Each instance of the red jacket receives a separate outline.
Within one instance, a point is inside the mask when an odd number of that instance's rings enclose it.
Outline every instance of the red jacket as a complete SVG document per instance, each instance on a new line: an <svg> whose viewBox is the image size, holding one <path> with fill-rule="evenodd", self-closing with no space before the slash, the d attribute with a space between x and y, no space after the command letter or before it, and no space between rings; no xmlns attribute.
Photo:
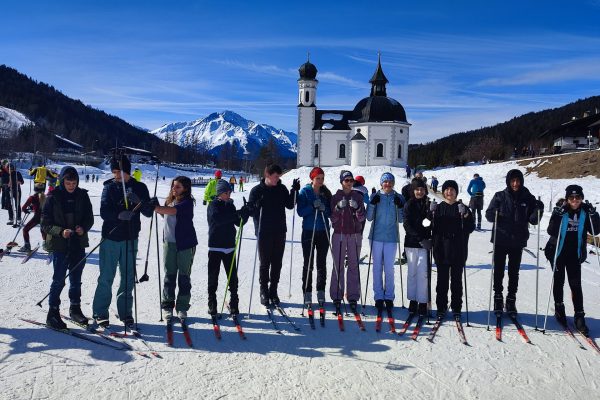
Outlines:
<svg viewBox="0 0 600 400"><path fill-rule="evenodd" d="M40 218L42 209L41 208L40 199L38 195L34 194L29 197L23 205L22 207L22 211L25 212L28 207L31 206L33 213L34 213L33 218Z"/></svg>

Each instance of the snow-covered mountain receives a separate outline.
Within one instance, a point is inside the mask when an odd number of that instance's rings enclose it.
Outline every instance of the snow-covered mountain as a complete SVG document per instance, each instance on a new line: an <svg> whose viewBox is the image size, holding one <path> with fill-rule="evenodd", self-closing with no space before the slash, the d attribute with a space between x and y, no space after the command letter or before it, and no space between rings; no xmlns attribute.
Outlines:
<svg viewBox="0 0 600 400"><path fill-rule="evenodd" d="M246 119L234 112L228 110L218 113L213 113L203 118L189 122L177 122L168 124L149 132L164 140L178 144L182 146L195 145L207 146L211 154L218 155L225 143L232 145L237 142L239 158L243 156L247 151L252 157L257 155L259 149L267 144L270 138L273 138L280 155L287 158L295 157L296 153L297 134L264 124L260 124Z"/></svg>
<svg viewBox="0 0 600 400"><path fill-rule="evenodd" d="M8 137L13 135L17 133L20 128L25 125L34 124L26 116L19 112L12 109L0 106L0 137Z"/></svg>

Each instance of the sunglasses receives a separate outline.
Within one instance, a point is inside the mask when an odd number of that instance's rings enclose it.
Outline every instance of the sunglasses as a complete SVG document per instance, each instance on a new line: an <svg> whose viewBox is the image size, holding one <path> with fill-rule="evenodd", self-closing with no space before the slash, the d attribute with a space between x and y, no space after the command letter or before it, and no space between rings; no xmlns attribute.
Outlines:
<svg viewBox="0 0 600 400"><path fill-rule="evenodd" d="M352 182L354 182L354 179L350 178L345 178L347 179L342 180L347 183Z"/></svg>
<svg viewBox="0 0 600 400"><path fill-rule="evenodd" d="M568 200L580 200L582 199L581 196L577 195L570 195L569 197L568 195Z"/></svg>

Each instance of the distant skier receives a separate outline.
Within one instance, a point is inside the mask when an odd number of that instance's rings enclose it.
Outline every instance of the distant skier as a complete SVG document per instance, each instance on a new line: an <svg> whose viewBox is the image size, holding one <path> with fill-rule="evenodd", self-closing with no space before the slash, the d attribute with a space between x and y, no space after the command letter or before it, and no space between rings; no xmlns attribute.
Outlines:
<svg viewBox="0 0 600 400"><path fill-rule="evenodd" d="M216 187L217 181L221 179L222 175L222 171L220 170L216 170L214 174L214 178L211 178L205 188L203 200L203 205L206 205L212 201L216 196ZM164 176L163 179L164 181Z"/></svg>
<svg viewBox="0 0 600 400"><path fill-rule="evenodd" d="M406 174L406 178L409 179L411 178L411 167L407 164L406 163L405 170Z"/></svg>
<svg viewBox="0 0 600 400"><path fill-rule="evenodd" d="M361 250L362 240L362 229L366 214L362 192L352 190L354 181L352 173L346 170L342 170L340 176L341 189L336 192L331 201L332 214L331 219L334 232L331 240L334 262L330 284L330 295L336 307L336 311L340 312L340 305L345 293L351 308L354 313L360 296L359 254ZM347 260L347 278L344 264Z"/></svg>
<svg viewBox="0 0 600 400"><path fill-rule="evenodd" d="M261 304L265 306L272 304L276 306L281 302L278 296L278 285L281 271L287 231L285 209L294 209L294 193L300 191L300 184L299 179L294 179L291 192L281 183L280 178L282 171L280 165L272 164L264 168L264 175L259 184L253 187L250 192L248 204L253 217L260 261L260 276L259 274Z"/></svg>
<svg viewBox="0 0 600 400"><path fill-rule="evenodd" d="M240 176L239 181L238 179L239 185L238 191L240 192L243 192L244 190L244 183L245 179L244 176Z"/></svg>
<svg viewBox="0 0 600 400"><path fill-rule="evenodd" d="M431 185L433 192L437 194L438 190L439 181L438 181L437 177L433 176L431 181Z"/></svg>
<svg viewBox="0 0 600 400"><path fill-rule="evenodd" d="M297 197L297 214L303 218L301 239L304 258L302 276L302 286L305 304L311 307L312 299L313 266L316 260L317 278L316 282L317 300L320 306L325 302L325 293L327 274L327 256L329 252L329 220L331 213L330 205L332 194L324 184L324 171L318 167L314 167L309 174L311 182L302 188Z"/></svg>
<svg viewBox="0 0 600 400"><path fill-rule="evenodd" d="M21 187L24 183L23 177L19 171L15 169L15 165L8 162L7 161L2 172L2 183L3 187L2 196L2 208L8 210L9 218L7 225L11 225L16 228L21 224L21 199L22 194Z"/></svg>
<svg viewBox="0 0 600 400"><path fill-rule="evenodd" d="M234 192L235 190L235 186L237 182L235 177L236 176L232 175L229 180L229 184L231 185L231 192Z"/></svg>
<svg viewBox="0 0 600 400"><path fill-rule="evenodd" d="M479 230L481 229L481 225L482 219L481 210L483 210L484 198L484 192L486 185L482 178L476 172L473 177L468 186L467 191L471 198L469 203L469 207L471 210L475 219L476 225L476 229Z"/></svg>
<svg viewBox="0 0 600 400"><path fill-rule="evenodd" d="M31 168L28 172L30 176L34 176L34 183L37 184L39 183L44 185L44 192L46 188L46 182L49 175L57 175L52 171L50 170L43 164L39 166L34 168Z"/></svg>
<svg viewBox="0 0 600 400"><path fill-rule="evenodd" d="M395 294L394 266L399 240L399 229L398 224L403 222L403 208L405 204L404 198L394 190L395 178L393 174L386 172L380 177L381 190L372 196L368 205L367 214L367 220L373 221L368 237L371 242L371 248L373 260L373 286L375 305L380 315L385 305L388 312L392 312Z"/></svg>
<svg viewBox="0 0 600 400"><path fill-rule="evenodd" d="M540 222L538 218L538 210L543 210L544 204L535 198L524 185L524 178L521 171L514 169L508 172L506 176L506 189L495 193L485 213L487 221L494 223L497 212L497 225L493 227L491 242L494 243L494 232L495 236L495 245L493 258L494 262L494 313L501 313L504 308L503 287L503 282L506 260L508 256L508 291L505 308L507 313L517 313L516 304L516 295L518 287L519 273L523 248L526 247L529 234L528 224L536 225Z"/></svg>
<svg viewBox="0 0 600 400"><path fill-rule="evenodd" d="M141 182L142 180L142 172L137 166L134 170L133 174L133 178L138 182Z"/></svg>
<svg viewBox="0 0 600 400"><path fill-rule="evenodd" d="M436 303L438 316L443 318L448 308L448 290L450 282L451 296L450 306L455 317L460 317L462 308L462 299L463 289L462 280L463 272L468 254L468 243L469 235L474 231L474 221L470 210L461 202L457 202L458 184L452 180L443 182L442 191L445 200L438 204L434 202L430 203L430 211L432 223L433 254L437 268Z"/></svg>
<svg viewBox="0 0 600 400"><path fill-rule="evenodd" d="M583 295L581 281L581 264L587 259L587 234L600 233L600 218L594 207L589 203L582 203L585 196L580 185L569 185L566 189L566 199L563 205L555 207L549 222L547 231L550 237L544 251L548 260L553 266L555 254L557 255L554 277L553 293L555 304L555 318L563 325L567 324L563 295L563 290L565 278L565 270L568 275L574 309L574 321L576 329L586 336L590 333L584 317ZM556 252L557 240L558 236L558 251Z"/></svg>
<svg viewBox="0 0 600 400"><path fill-rule="evenodd" d="M26 214L33 213L32 217L23 228L23 233L24 245L17 251L22 252L27 252L31 251L30 238L29 233L36 225L40 224L41 220L42 210L46 201L46 197L44 193L45 189L45 183L36 183L34 186L34 194L30 196L22 206L22 211L26 213ZM42 230L41 232L42 238L45 242L46 237L46 233Z"/></svg>

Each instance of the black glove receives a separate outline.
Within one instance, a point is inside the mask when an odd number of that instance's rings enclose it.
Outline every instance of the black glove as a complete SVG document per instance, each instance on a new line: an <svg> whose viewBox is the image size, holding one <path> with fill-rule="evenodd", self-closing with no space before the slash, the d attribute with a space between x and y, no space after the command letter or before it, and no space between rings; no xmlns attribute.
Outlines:
<svg viewBox="0 0 600 400"><path fill-rule="evenodd" d="M535 207L536 208L543 211L544 209L544 203L540 200L536 200Z"/></svg>
<svg viewBox="0 0 600 400"><path fill-rule="evenodd" d="M562 206L560 207L554 207L553 212L553 214L559 216L563 216L567 211L567 210L566 206Z"/></svg>
<svg viewBox="0 0 600 400"><path fill-rule="evenodd" d="M432 239L424 239L419 242L423 249L430 250L432 247Z"/></svg>
<svg viewBox="0 0 600 400"><path fill-rule="evenodd" d="M380 200L380 196L377 192L376 194L374 194L370 201L371 204L375 205L379 203L381 199Z"/></svg>
<svg viewBox="0 0 600 400"><path fill-rule="evenodd" d="M138 195L135 193L130 189L128 189L127 192L127 197L129 205L134 205L140 203L141 201Z"/></svg>
<svg viewBox="0 0 600 400"><path fill-rule="evenodd" d="M300 189L300 180L301 179L297 178L293 180L292 186L292 190L298 192Z"/></svg>
<svg viewBox="0 0 600 400"><path fill-rule="evenodd" d="M250 214L250 210L248 206L249 205L243 205L238 211L238 215L241 219L245 221L249 218Z"/></svg>
<svg viewBox="0 0 600 400"><path fill-rule="evenodd" d="M118 215L118 219L124 221L130 221L134 215L135 215L133 211L127 210L123 210L125 211L121 211Z"/></svg>
<svg viewBox="0 0 600 400"><path fill-rule="evenodd" d="M157 197L153 197L149 199L148 204L150 207L155 208L155 207L160 205L159 201Z"/></svg>
<svg viewBox="0 0 600 400"><path fill-rule="evenodd" d="M402 208L403 206L401 198L398 196L394 196L394 204L395 204L397 208Z"/></svg>
<svg viewBox="0 0 600 400"><path fill-rule="evenodd" d="M207 201L205 200L203 200L202 204L205 205L207 205Z"/></svg>
<svg viewBox="0 0 600 400"><path fill-rule="evenodd" d="M582 206L587 213L591 216L595 214L596 212L596 208L588 201L586 201Z"/></svg>

